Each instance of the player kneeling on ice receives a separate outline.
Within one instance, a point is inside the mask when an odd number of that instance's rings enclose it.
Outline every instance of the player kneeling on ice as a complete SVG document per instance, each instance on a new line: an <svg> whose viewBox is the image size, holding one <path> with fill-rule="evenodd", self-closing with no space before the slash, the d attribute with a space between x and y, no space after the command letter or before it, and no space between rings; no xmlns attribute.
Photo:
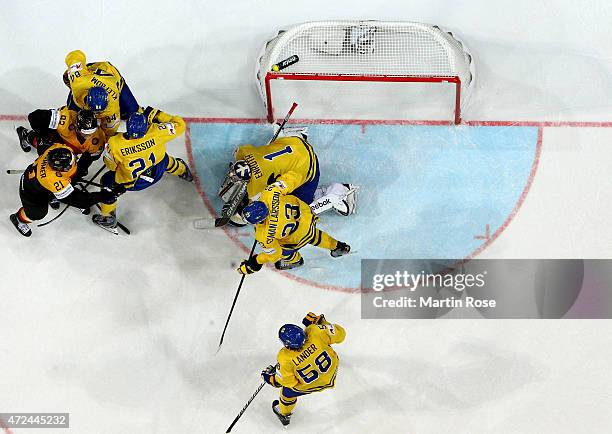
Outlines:
<svg viewBox="0 0 612 434"><path fill-rule="evenodd" d="M133 113L126 122L127 132L113 136L107 142L103 156L104 163L109 170L101 178L103 186L115 191L119 185L126 191L139 191L147 188L156 183L163 177L164 173L168 173L189 182L193 182L193 177L187 165L182 159L173 157L166 153L166 143L176 138L184 133L186 125L184 120L178 116L173 116L147 106L143 113ZM101 204L101 213L92 216L93 222L107 230L117 234L117 223L116 212L117 202L115 198Z"/></svg>
<svg viewBox="0 0 612 434"><path fill-rule="evenodd" d="M278 191L273 191L268 195L262 195L262 200L253 202L246 206L242 213L242 218L248 223L255 225L255 238L263 249L262 253L252 255L249 259L243 261L237 271L242 274L251 274L260 270L265 263L274 263L276 269L285 270L296 268L305 263L298 250L309 244L329 250L332 257L339 257L349 253L351 249L349 245L335 239L315 226L318 218L307 204L293 195L283 195Z"/></svg>
<svg viewBox="0 0 612 434"><path fill-rule="evenodd" d="M247 182L247 193L238 212L251 200L255 200L269 185L274 184L282 194L291 194L310 205L314 214L320 214L332 208L342 215L347 216L354 213L356 204L355 199L356 185L335 183L325 187L319 187L319 162L311 144L307 140L305 127L293 127L281 131L282 136L264 146L256 147L248 144L238 147L234 154L236 162L232 164L219 193L224 202L231 203L234 196L239 190L242 183ZM244 222L238 213L232 217L231 222L237 226L243 226Z"/></svg>
<svg viewBox="0 0 612 434"><path fill-rule="evenodd" d="M262 372L262 377L268 384L281 389L279 399L272 402L273 411L284 426L288 425L298 397L334 387L339 361L338 355L330 345L344 342L346 331L339 324L331 324L322 316L309 312L302 322L306 326L305 330L300 326L292 324L284 324L279 331L279 337L284 346L278 353L278 366L271 365Z"/></svg>
<svg viewBox="0 0 612 434"><path fill-rule="evenodd" d="M99 192L88 192L84 190L76 189L73 185L77 171L76 156L70 148L63 144L53 144L45 146L46 150L26 169L21 178L19 191L22 207L14 214L10 215L10 219L14 226L22 235L29 237L32 233L28 224L36 220L41 220L47 215L49 202L54 198L71 206L82 209L87 209L96 203L113 200L121 192L110 189L104 189Z"/></svg>

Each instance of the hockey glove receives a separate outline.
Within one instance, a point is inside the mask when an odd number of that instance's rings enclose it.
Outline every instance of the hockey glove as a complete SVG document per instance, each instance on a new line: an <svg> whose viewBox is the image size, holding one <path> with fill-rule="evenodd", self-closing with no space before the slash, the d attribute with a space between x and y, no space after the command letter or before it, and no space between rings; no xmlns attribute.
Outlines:
<svg viewBox="0 0 612 434"><path fill-rule="evenodd" d="M317 325L321 324L325 324L329 323L325 320L325 318L323 314L317 315L312 312L308 312L302 321L303 325L307 327L308 326L315 324Z"/></svg>
<svg viewBox="0 0 612 434"><path fill-rule="evenodd" d="M156 122L157 122L157 116L159 112L159 110L154 108L150 106L147 107L147 108L143 110L143 113L147 119L148 125L150 125Z"/></svg>
<svg viewBox="0 0 612 434"><path fill-rule="evenodd" d="M252 274L261 270L263 264L259 264L256 260L256 254L248 259L243 261L242 262L237 270L240 274L245 275Z"/></svg>
<svg viewBox="0 0 612 434"><path fill-rule="evenodd" d="M262 371L261 375L264 381L274 387L281 387L281 386L277 381L275 376L276 372L276 366L274 365L269 365L267 368Z"/></svg>
<svg viewBox="0 0 612 434"><path fill-rule="evenodd" d="M122 195L123 194L127 191L124 185L115 183L112 187L112 190L113 192L117 197Z"/></svg>

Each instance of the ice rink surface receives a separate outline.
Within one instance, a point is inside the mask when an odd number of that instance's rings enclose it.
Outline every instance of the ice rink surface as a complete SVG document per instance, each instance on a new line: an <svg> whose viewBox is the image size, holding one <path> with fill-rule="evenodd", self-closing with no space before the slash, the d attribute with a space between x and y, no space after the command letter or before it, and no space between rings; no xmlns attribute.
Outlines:
<svg viewBox="0 0 612 434"><path fill-rule="evenodd" d="M19 207L18 176L0 175L1 253L0 412L71 412L71 433L222 433L258 385L260 371L273 360L280 346L275 333L284 322L298 323L307 311L321 312L347 328L347 341L337 347L341 362L336 389L300 399L288 431L343 433L603 433L612 430L610 322L603 320L360 320L360 296L352 291L361 257L470 256L493 258L611 258L612 244L609 168L612 157L612 6L607 2L530 1L384 1L373 3L309 1L291 3L268 0L253 2L100 2L93 4L60 1L4 4L0 24L0 133L3 169L27 167L32 157L20 151L13 128L32 109L61 106L67 93L61 79L64 55L81 48L91 60L109 59L121 70L141 105L150 105L190 118L189 135L172 142L167 150L194 163L200 188L169 178L149 190L122 196L117 214L133 235L113 237L73 211L26 239L19 236L6 218ZM239 232L193 230L192 220L210 215L221 171L237 143L264 141L269 127L253 120L265 117L254 79L254 61L261 44L285 25L330 18L397 19L430 22L456 31L469 46L477 61L478 83L460 127L310 124L312 142L320 156L324 181L348 179L363 186L358 214L347 219L325 214L320 224L358 247L359 256L333 260L311 248L306 258L322 270L302 270L291 277L267 269L247 278L220 354L214 354L239 278L232 265L246 256L252 240ZM277 391L266 386L232 432L271 433L284 431L269 409ZM317 104L301 94L300 107ZM2 427L4 434L27 432ZM44 429L50 434L68 431Z"/></svg>

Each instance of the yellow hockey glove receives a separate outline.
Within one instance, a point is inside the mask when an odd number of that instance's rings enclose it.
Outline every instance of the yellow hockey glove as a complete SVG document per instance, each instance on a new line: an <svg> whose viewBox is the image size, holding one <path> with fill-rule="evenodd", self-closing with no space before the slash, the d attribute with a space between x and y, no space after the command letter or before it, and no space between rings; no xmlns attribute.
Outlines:
<svg viewBox="0 0 612 434"><path fill-rule="evenodd" d="M303 325L307 327L307 326L315 324L318 325L324 324L328 324L330 323L325 320L324 314L317 315L312 312L308 312L302 321Z"/></svg>
<svg viewBox="0 0 612 434"><path fill-rule="evenodd" d="M263 264L259 264L256 259L257 254L248 259L243 261L237 269L238 272L243 275L247 275L252 274L261 270Z"/></svg>

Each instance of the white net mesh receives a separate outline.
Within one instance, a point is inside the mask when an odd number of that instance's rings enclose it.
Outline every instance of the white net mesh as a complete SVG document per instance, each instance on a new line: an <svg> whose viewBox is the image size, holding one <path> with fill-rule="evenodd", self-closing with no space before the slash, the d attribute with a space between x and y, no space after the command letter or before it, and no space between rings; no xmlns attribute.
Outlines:
<svg viewBox="0 0 612 434"><path fill-rule="evenodd" d="M450 33L431 25L409 22L349 21L325 21L301 24L279 33L277 37L267 42L259 58L257 75L264 104L266 104L266 96L265 78L267 73L276 74L312 74L316 76L327 75L372 76L421 77L458 77L461 81L462 94L466 97L473 80L472 57L461 42ZM282 61L298 56L298 61L283 68ZM278 64L282 69L276 73Z"/></svg>

